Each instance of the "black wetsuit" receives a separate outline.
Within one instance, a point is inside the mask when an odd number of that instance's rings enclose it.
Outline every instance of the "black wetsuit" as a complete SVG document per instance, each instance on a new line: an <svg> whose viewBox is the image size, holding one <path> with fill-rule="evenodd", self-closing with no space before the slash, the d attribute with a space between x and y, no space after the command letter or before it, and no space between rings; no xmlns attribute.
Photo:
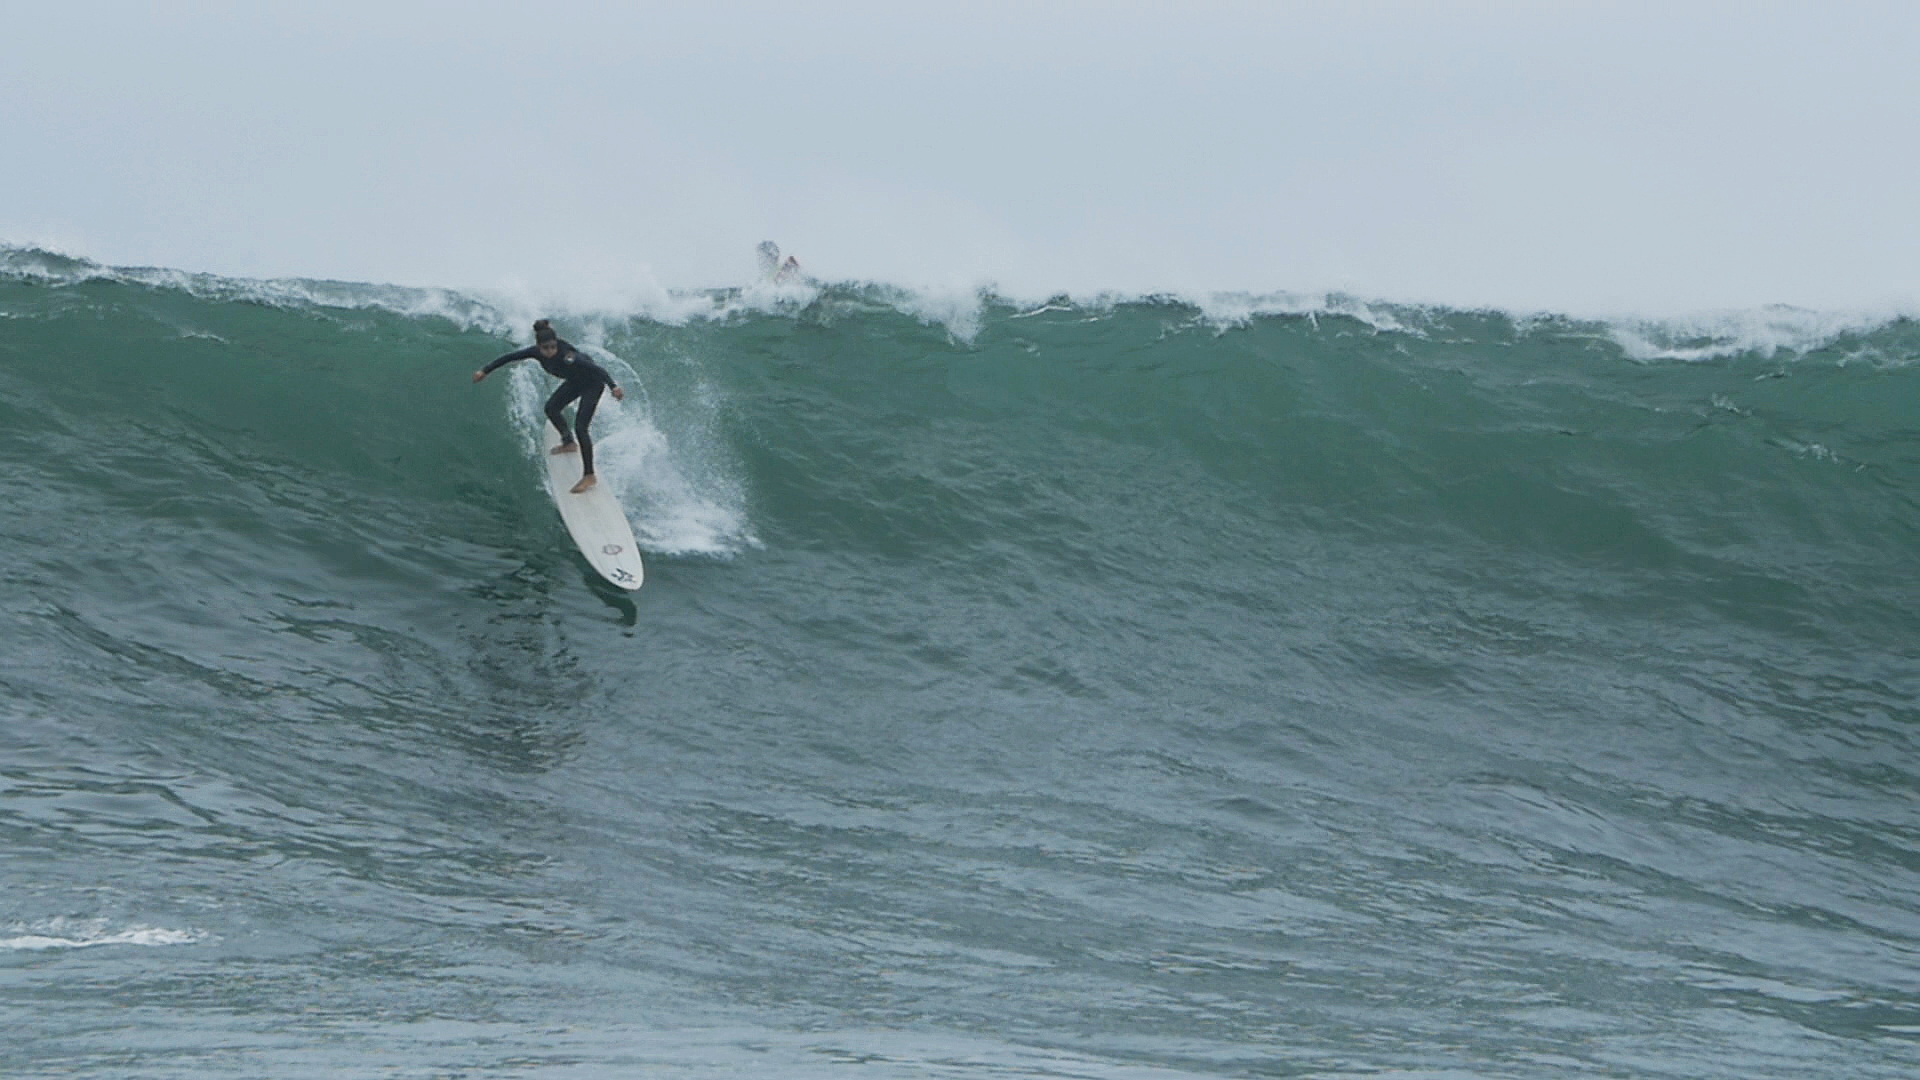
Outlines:
<svg viewBox="0 0 1920 1080"><path fill-rule="evenodd" d="M584 474L593 474L593 448L589 433L589 426L602 393L616 385L607 371L563 340L555 339L558 347L552 358L541 353L537 345L503 355L487 365L482 372L489 373L506 364L526 359L537 359L548 373L563 380L562 384L546 402L545 413L560 433L563 444L578 441ZM579 401L571 434L568 429L563 412L564 407L575 399Z"/></svg>

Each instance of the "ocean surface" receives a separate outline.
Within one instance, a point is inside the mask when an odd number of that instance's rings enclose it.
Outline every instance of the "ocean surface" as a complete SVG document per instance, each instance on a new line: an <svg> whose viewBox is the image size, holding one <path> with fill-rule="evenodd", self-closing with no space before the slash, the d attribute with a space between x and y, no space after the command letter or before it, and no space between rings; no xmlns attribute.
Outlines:
<svg viewBox="0 0 1920 1080"><path fill-rule="evenodd" d="M0 269L0 1076L188 1078L994 1077L1738 1078L1914 1078L1920 1067L1920 325L1898 316L1771 309L1652 321L1426 308L1329 295L1012 299L854 283L741 286L572 311L494 295L337 282L236 280L1 248ZM572 547L545 493L534 438L547 377L527 363L475 387L471 371L526 341L540 315L613 369L630 396L600 409L599 455L649 559L646 588L629 595L599 581Z"/></svg>

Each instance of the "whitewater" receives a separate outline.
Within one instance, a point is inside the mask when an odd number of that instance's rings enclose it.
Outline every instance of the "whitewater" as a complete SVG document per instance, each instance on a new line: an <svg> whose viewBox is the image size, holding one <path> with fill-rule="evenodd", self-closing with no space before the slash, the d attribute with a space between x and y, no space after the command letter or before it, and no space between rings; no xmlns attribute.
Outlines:
<svg viewBox="0 0 1920 1080"><path fill-rule="evenodd" d="M1445 308L1325 293L1032 297L818 280L567 301L338 281L248 280L0 247L0 1074L9 1077L705 1077L1904 1078L1920 1073L1920 500L1920 327L1898 311L1765 309L1652 319ZM538 316L613 369L630 396L600 409L598 452L648 558L648 585L632 595L602 584L572 548L544 491L536 441L545 379L528 364L476 388L469 373L527 340Z"/></svg>

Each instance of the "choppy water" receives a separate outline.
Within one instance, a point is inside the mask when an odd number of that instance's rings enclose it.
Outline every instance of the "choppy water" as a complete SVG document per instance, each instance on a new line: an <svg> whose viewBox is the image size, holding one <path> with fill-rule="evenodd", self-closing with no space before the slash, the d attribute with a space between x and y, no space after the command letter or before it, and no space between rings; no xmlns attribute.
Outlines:
<svg viewBox="0 0 1920 1080"><path fill-rule="evenodd" d="M615 313L525 312L504 299L337 283L231 281L9 251L0 293L0 1073L10 1077L1231 1076L1894 1078L1920 1073L1920 588L1920 330L1906 320L1767 310L1684 324L1603 323L1293 297L1014 302L847 285L703 294ZM601 585L567 544L533 455L539 372L473 387L468 372L517 344L534 313L596 351L635 392L600 415L601 458L649 555L649 584L631 597Z"/></svg>

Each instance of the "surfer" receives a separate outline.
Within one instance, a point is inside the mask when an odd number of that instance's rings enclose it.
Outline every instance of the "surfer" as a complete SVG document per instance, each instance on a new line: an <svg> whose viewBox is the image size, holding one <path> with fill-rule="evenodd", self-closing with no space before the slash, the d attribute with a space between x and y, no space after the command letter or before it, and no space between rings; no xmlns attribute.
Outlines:
<svg viewBox="0 0 1920 1080"><path fill-rule="evenodd" d="M559 337L546 318L534 322L535 346L502 355L473 374L473 382L478 383L497 368L523 359L537 359L548 373L563 380L561 385L545 403L545 413L560 433L561 444L551 452L557 454L579 452L584 474L571 491L577 495L595 486L596 480L589 427L602 393L609 389L616 400L624 400L624 392L606 370ZM578 399L572 431L565 422L564 406Z"/></svg>
<svg viewBox="0 0 1920 1080"><path fill-rule="evenodd" d="M757 246L757 253L763 277L776 284L782 284L798 276L800 272L800 265L794 256L788 255L783 263L778 245L771 241L764 241Z"/></svg>

